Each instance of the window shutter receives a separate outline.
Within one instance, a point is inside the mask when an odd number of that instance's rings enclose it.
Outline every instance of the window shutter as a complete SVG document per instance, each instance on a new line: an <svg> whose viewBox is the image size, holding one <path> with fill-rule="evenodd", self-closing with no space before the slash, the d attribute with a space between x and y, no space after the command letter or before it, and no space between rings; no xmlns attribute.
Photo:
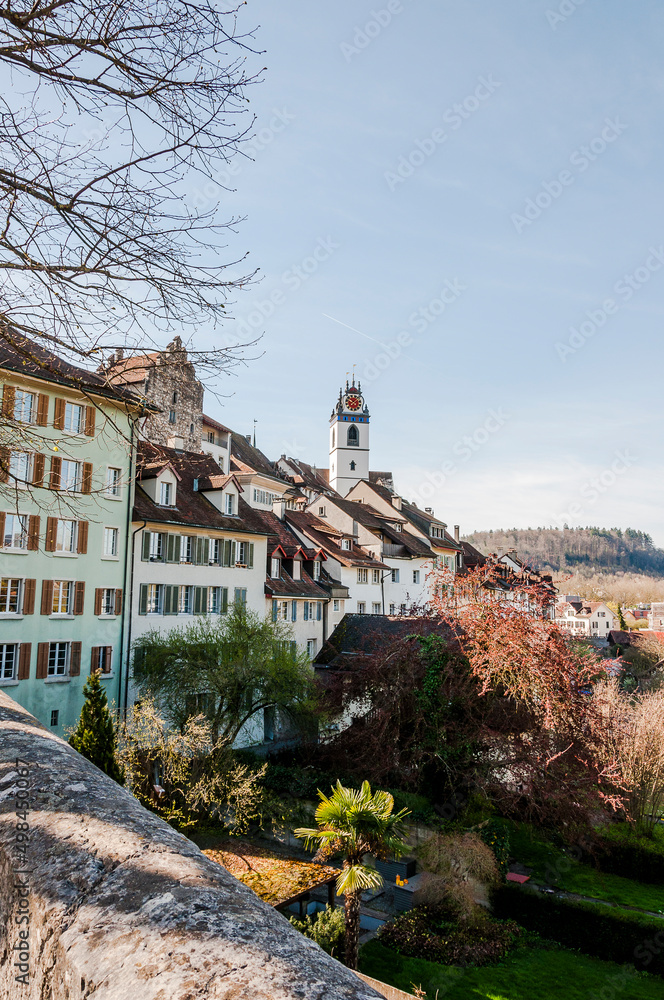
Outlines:
<svg viewBox="0 0 664 1000"><path fill-rule="evenodd" d="M177 536L171 533L167 534L166 553L166 563L172 563L176 561L174 557L175 555L175 540Z"/></svg>
<svg viewBox="0 0 664 1000"><path fill-rule="evenodd" d="M82 494L90 494L92 491L92 477L93 467L91 463L83 463L83 470L81 490Z"/></svg>
<svg viewBox="0 0 664 1000"><path fill-rule="evenodd" d="M25 680L29 679L30 672L31 650L31 643L21 643L19 653L18 671L17 680Z"/></svg>
<svg viewBox="0 0 664 1000"><path fill-rule="evenodd" d="M39 487L43 486L45 469L45 455L41 453L35 453L33 459L33 466L32 485Z"/></svg>
<svg viewBox="0 0 664 1000"><path fill-rule="evenodd" d="M304 621L308 621L309 617L309 602L305 600L304 605Z"/></svg>
<svg viewBox="0 0 664 1000"><path fill-rule="evenodd" d="M27 579L24 581L23 602L23 608L22 612L25 616L34 614L36 589L36 579Z"/></svg>
<svg viewBox="0 0 664 1000"><path fill-rule="evenodd" d="M221 590L221 613L227 613L228 609L228 588L224 586Z"/></svg>
<svg viewBox="0 0 664 1000"><path fill-rule="evenodd" d="M74 615L82 615L84 612L84 605L85 581L77 581L75 584L74 611L73 610Z"/></svg>
<svg viewBox="0 0 664 1000"><path fill-rule="evenodd" d="M86 406L85 421L85 436L93 437L95 433L95 406Z"/></svg>
<svg viewBox="0 0 664 1000"><path fill-rule="evenodd" d="M317 602L317 620L321 622L322 616L322 602Z"/></svg>
<svg viewBox="0 0 664 1000"><path fill-rule="evenodd" d="M97 672L99 667L100 653L101 647L95 646L91 648L90 674Z"/></svg>
<svg viewBox="0 0 664 1000"><path fill-rule="evenodd" d="M113 647L111 646L104 647L103 658L102 673L111 673L112 669L112 657Z"/></svg>
<svg viewBox="0 0 664 1000"><path fill-rule="evenodd" d="M142 536L142 561L149 561L150 549L150 540L151 532L144 530Z"/></svg>
<svg viewBox="0 0 664 1000"><path fill-rule="evenodd" d="M0 446L0 483L6 483L9 477L10 450L7 446Z"/></svg>
<svg viewBox="0 0 664 1000"><path fill-rule="evenodd" d="M141 584L139 590L139 615L147 615L147 605L148 589L147 584Z"/></svg>
<svg viewBox="0 0 664 1000"><path fill-rule="evenodd" d="M65 406L65 400L56 396L55 400L53 425L54 429L63 430L64 428Z"/></svg>
<svg viewBox="0 0 664 1000"><path fill-rule="evenodd" d="M254 562L254 543L248 543L248 551L247 564L249 568L253 568Z"/></svg>
<svg viewBox="0 0 664 1000"><path fill-rule="evenodd" d="M123 590L120 588L116 588L115 593L115 606L114 610L116 615L121 615L123 607Z"/></svg>
<svg viewBox="0 0 664 1000"><path fill-rule="evenodd" d="M182 539L180 535L176 535L174 543L174 557L173 561L176 563L179 563L181 558L181 553L182 545L181 547Z"/></svg>
<svg viewBox="0 0 664 1000"><path fill-rule="evenodd" d="M49 642L42 642L38 644L38 646L36 669L36 679L44 679L47 677L47 673L49 654Z"/></svg>
<svg viewBox="0 0 664 1000"><path fill-rule="evenodd" d="M5 521L6 515L4 512L0 512L0 547L4 546L4 535Z"/></svg>
<svg viewBox="0 0 664 1000"><path fill-rule="evenodd" d="M178 608L178 586L165 585L164 590L164 607L163 611L164 615L172 615L177 614Z"/></svg>
<svg viewBox="0 0 664 1000"><path fill-rule="evenodd" d="M88 536L88 521L79 521L78 524L77 552L80 554L87 554Z"/></svg>
<svg viewBox="0 0 664 1000"><path fill-rule="evenodd" d="M39 547L40 519L39 515L30 515L28 525L28 542L27 547L29 551L37 551ZM4 524L0 522L0 536L2 535ZM0 516L2 522L4 519L4 515Z"/></svg>
<svg viewBox="0 0 664 1000"><path fill-rule="evenodd" d="M53 601L53 580L42 580L41 607L40 613L43 615L49 615L52 613Z"/></svg>
<svg viewBox="0 0 664 1000"><path fill-rule="evenodd" d="M194 599L193 614L201 614L201 594L202 588L197 585L194 589Z"/></svg>
<svg viewBox="0 0 664 1000"><path fill-rule="evenodd" d="M210 538L203 538L203 556L202 565L208 565L210 560Z"/></svg>
<svg viewBox="0 0 664 1000"><path fill-rule="evenodd" d="M48 418L49 396L44 394L38 394L37 401L37 415L36 422L38 426L47 426Z"/></svg>
<svg viewBox="0 0 664 1000"><path fill-rule="evenodd" d="M231 550L231 541L227 539L223 541L223 559L222 564L225 568L230 566Z"/></svg>
<svg viewBox="0 0 664 1000"><path fill-rule="evenodd" d="M232 540L230 544L231 546L230 553L231 551L230 560L230 565L233 566L235 565L237 560L236 557L236 552L237 548L235 540Z"/></svg>
<svg viewBox="0 0 664 1000"><path fill-rule="evenodd" d="M69 672L70 676L80 676L81 654L81 642L72 642L70 649L70 657Z"/></svg>
<svg viewBox="0 0 664 1000"><path fill-rule="evenodd" d="M5 384L3 388L2 411L2 415L7 418L14 418L15 394L15 387Z"/></svg>
<svg viewBox="0 0 664 1000"><path fill-rule="evenodd" d="M56 456L51 457L50 471L49 488L53 490L57 490L60 489L61 479L61 469L62 461L60 457Z"/></svg>
<svg viewBox="0 0 664 1000"><path fill-rule="evenodd" d="M203 539L198 537L194 537L192 546L193 550L192 555L192 560L194 565L201 565L202 561L203 545Z"/></svg>
<svg viewBox="0 0 664 1000"><path fill-rule="evenodd" d="M101 615L102 611L103 595L104 591L103 588L96 588L95 591L94 610L94 614L97 616Z"/></svg>
<svg viewBox="0 0 664 1000"><path fill-rule="evenodd" d="M278 612L278 608L277 601L273 600L272 603L272 621L275 622L277 621Z"/></svg>
<svg viewBox="0 0 664 1000"><path fill-rule="evenodd" d="M45 551L50 552L55 551L57 530L57 518L48 516L47 521L47 525L45 543Z"/></svg>

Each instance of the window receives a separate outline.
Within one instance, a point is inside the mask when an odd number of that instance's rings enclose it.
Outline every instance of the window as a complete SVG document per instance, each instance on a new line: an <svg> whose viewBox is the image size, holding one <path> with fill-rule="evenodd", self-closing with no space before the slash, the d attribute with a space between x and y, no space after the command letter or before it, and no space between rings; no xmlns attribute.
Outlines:
<svg viewBox="0 0 664 1000"><path fill-rule="evenodd" d="M278 601L277 604L277 620L289 620L289 601Z"/></svg>
<svg viewBox="0 0 664 1000"><path fill-rule="evenodd" d="M176 412L173 408L169 412L169 423L171 424L175 424L176 422Z"/></svg>
<svg viewBox="0 0 664 1000"><path fill-rule="evenodd" d="M344 550L350 550L351 548L351 540L346 538L343 538L341 544L341 548Z"/></svg>
<svg viewBox="0 0 664 1000"><path fill-rule="evenodd" d="M102 592L101 607L100 614L106 616L115 616L115 588L104 588Z"/></svg>
<svg viewBox="0 0 664 1000"><path fill-rule="evenodd" d="M279 579L280 576L281 562L279 558L271 558L271 579Z"/></svg>
<svg viewBox="0 0 664 1000"><path fill-rule="evenodd" d="M177 391L174 391L172 397L172 405L176 405L178 400L178 395Z"/></svg>
<svg viewBox="0 0 664 1000"><path fill-rule="evenodd" d="M394 530L398 532L402 532L402 523L398 522L394 524Z"/></svg>
<svg viewBox="0 0 664 1000"><path fill-rule="evenodd" d="M207 442L213 444L215 444L215 432L213 431L208 431L206 437Z"/></svg>
<svg viewBox="0 0 664 1000"><path fill-rule="evenodd" d="M337 599L333 599L333 612L342 612L344 609L344 601Z"/></svg>
<svg viewBox="0 0 664 1000"><path fill-rule="evenodd" d="M190 435L193 435L194 433L194 422L190 423L190 427L189 431Z"/></svg>
<svg viewBox="0 0 664 1000"><path fill-rule="evenodd" d="M162 482L160 485L160 505L165 506L170 506L173 502L173 485L169 482Z"/></svg>
<svg viewBox="0 0 664 1000"><path fill-rule="evenodd" d="M347 440L348 446L353 447L359 447L359 432L357 427L353 423L348 429Z"/></svg>
<svg viewBox="0 0 664 1000"><path fill-rule="evenodd" d="M606 617L606 613L602 612L599 612L597 613L599 618L604 618Z"/></svg>
<svg viewBox="0 0 664 1000"><path fill-rule="evenodd" d="M16 666L18 659L18 648L16 644L0 644L0 680L6 681L15 679Z"/></svg>
<svg viewBox="0 0 664 1000"><path fill-rule="evenodd" d="M50 717L50 727L57 727L59 724L59 710L55 709L56 710L51 710Z"/></svg>
<svg viewBox="0 0 664 1000"><path fill-rule="evenodd" d="M151 584L147 586L147 603L146 614L160 614L162 610L162 585Z"/></svg>
<svg viewBox="0 0 664 1000"><path fill-rule="evenodd" d="M91 654L91 673L110 674L112 671L113 646L100 646L98 647L92 647Z"/></svg>
<svg viewBox="0 0 664 1000"><path fill-rule="evenodd" d="M245 566L249 568L253 568L253 543L242 541L237 543L237 564Z"/></svg>
<svg viewBox="0 0 664 1000"><path fill-rule="evenodd" d="M71 612L73 584L71 581L61 581L57 580L53 582L53 594L52 609L51 613L54 615L69 615Z"/></svg>
<svg viewBox="0 0 664 1000"><path fill-rule="evenodd" d="M399 583L399 576L400 570L398 569L392 569L391 574L391 582L394 583Z"/></svg>
<svg viewBox="0 0 664 1000"><path fill-rule="evenodd" d="M224 498L224 513L229 516L233 516L235 513L235 494L231 493L227 493Z"/></svg>
<svg viewBox="0 0 664 1000"><path fill-rule="evenodd" d="M406 612L406 604L401 604L399 610L400 614L405 614Z"/></svg>
<svg viewBox="0 0 664 1000"><path fill-rule="evenodd" d="M120 497L121 468L111 467L107 469L106 484L106 492L107 496L116 497Z"/></svg>
<svg viewBox="0 0 664 1000"><path fill-rule="evenodd" d="M31 423L33 419L35 398L34 394L18 389L15 391L14 414L14 419L19 422L26 423Z"/></svg>
<svg viewBox="0 0 664 1000"><path fill-rule="evenodd" d="M9 469L9 474L15 481L22 482L30 482L32 479L33 461L33 457L32 453L12 450L10 454Z"/></svg>
<svg viewBox="0 0 664 1000"><path fill-rule="evenodd" d="M209 590L209 613L214 614L219 614L226 613L228 608L228 588L222 587L211 587Z"/></svg>
<svg viewBox="0 0 664 1000"><path fill-rule="evenodd" d="M66 676L69 657L69 643L65 642L53 642L49 644L49 651L47 672L47 676Z"/></svg>
<svg viewBox="0 0 664 1000"><path fill-rule="evenodd" d="M419 584L420 582L420 571L418 570L413 570L413 583L415 584Z"/></svg>
<svg viewBox="0 0 664 1000"><path fill-rule="evenodd" d="M381 605L379 602L376 602L372 603L372 614L377 615L377 614L381 614Z"/></svg>
<svg viewBox="0 0 664 1000"><path fill-rule="evenodd" d="M357 613L360 614L365 614L366 612L366 604L363 602L358 602L357 605Z"/></svg>
<svg viewBox="0 0 664 1000"><path fill-rule="evenodd" d="M355 461L351 461L350 464L350 469L351 471L355 471L356 469L356 465Z"/></svg>
<svg viewBox="0 0 664 1000"><path fill-rule="evenodd" d="M73 520L66 520L58 519L57 525L55 547L55 552L72 553L76 553L76 548L78 523Z"/></svg>
<svg viewBox="0 0 664 1000"><path fill-rule="evenodd" d="M375 569L373 570L372 571L372 583L375 584L379 584L380 582L380 570Z"/></svg>
<svg viewBox="0 0 664 1000"><path fill-rule="evenodd" d="M317 581L320 579L321 565L319 560L315 560L313 564L313 579Z"/></svg>
<svg viewBox="0 0 664 1000"><path fill-rule="evenodd" d="M163 561L164 557L164 534L160 532L149 532L149 561L154 562L159 561Z"/></svg>
<svg viewBox="0 0 664 1000"><path fill-rule="evenodd" d="M118 557L118 549L119 529L112 527L104 527L103 553L104 557L109 558Z"/></svg>
<svg viewBox="0 0 664 1000"><path fill-rule="evenodd" d="M358 568L357 573L357 580L358 584L366 584L368 581L368 570L365 568Z"/></svg>
<svg viewBox="0 0 664 1000"><path fill-rule="evenodd" d="M4 530L2 541L4 547L22 550L27 549L28 537L28 519L27 515L7 514L5 517Z"/></svg>
<svg viewBox="0 0 664 1000"><path fill-rule="evenodd" d="M181 536L180 555L180 563L192 564L194 561L196 538L193 536Z"/></svg>
<svg viewBox="0 0 664 1000"><path fill-rule="evenodd" d="M65 405L64 420L63 427L65 431L76 434L82 433L85 425L85 407L81 405L67 402Z"/></svg>
<svg viewBox="0 0 664 1000"><path fill-rule="evenodd" d="M319 506L318 511L318 516L321 517L326 517L326 507L324 506Z"/></svg>
<svg viewBox="0 0 664 1000"><path fill-rule="evenodd" d="M246 606L247 597L247 593L246 588L234 588L234 602L236 606L242 607Z"/></svg>
<svg viewBox="0 0 664 1000"><path fill-rule="evenodd" d="M311 661L315 657L317 650L317 639L311 639L307 641L307 656Z"/></svg>
<svg viewBox="0 0 664 1000"><path fill-rule="evenodd" d="M63 459L61 465L60 489L66 491L77 492L81 490L81 485L82 481L81 474L81 462Z"/></svg>
<svg viewBox="0 0 664 1000"><path fill-rule="evenodd" d="M395 616L396 614L396 605L392 602L389 606L389 612L390 616Z"/></svg>
<svg viewBox="0 0 664 1000"><path fill-rule="evenodd" d="M179 595L178 614L193 614L193 586L179 586Z"/></svg>
<svg viewBox="0 0 664 1000"><path fill-rule="evenodd" d="M254 502L266 505L272 505L274 498L273 494L267 491L254 488L253 494Z"/></svg>
<svg viewBox="0 0 664 1000"><path fill-rule="evenodd" d="M301 580L301 561L297 559L293 559L293 580Z"/></svg>

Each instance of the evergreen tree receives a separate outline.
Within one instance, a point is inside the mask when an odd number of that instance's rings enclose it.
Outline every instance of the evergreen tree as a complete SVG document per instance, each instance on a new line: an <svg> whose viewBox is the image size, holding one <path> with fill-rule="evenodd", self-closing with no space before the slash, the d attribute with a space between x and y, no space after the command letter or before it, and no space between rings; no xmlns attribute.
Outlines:
<svg viewBox="0 0 664 1000"><path fill-rule="evenodd" d="M120 784L123 784L123 774L115 757L116 743L116 736L111 716L108 707L107 698L100 681L99 673L95 671L89 677L83 689L85 700L77 727L69 739L69 743L72 747Z"/></svg>

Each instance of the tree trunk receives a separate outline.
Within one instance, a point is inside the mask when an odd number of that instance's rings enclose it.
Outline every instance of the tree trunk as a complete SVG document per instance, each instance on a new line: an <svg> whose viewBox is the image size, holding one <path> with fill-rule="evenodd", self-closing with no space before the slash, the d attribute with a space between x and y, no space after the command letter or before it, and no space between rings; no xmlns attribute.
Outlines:
<svg viewBox="0 0 664 1000"><path fill-rule="evenodd" d="M361 892L350 893L348 891L345 895L345 965L352 970L357 970L360 924L360 910Z"/></svg>

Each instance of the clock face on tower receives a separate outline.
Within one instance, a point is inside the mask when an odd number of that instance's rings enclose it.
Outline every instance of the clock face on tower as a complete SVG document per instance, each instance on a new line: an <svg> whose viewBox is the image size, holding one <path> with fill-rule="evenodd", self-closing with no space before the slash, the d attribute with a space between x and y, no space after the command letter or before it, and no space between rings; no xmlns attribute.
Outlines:
<svg viewBox="0 0 664 1000"><path fill-rule="evenodd" d="M348 395L346 398L346 405L348 409L352 411L356 411L360 409L361 405L361 398L357 395Z"/></svg>

